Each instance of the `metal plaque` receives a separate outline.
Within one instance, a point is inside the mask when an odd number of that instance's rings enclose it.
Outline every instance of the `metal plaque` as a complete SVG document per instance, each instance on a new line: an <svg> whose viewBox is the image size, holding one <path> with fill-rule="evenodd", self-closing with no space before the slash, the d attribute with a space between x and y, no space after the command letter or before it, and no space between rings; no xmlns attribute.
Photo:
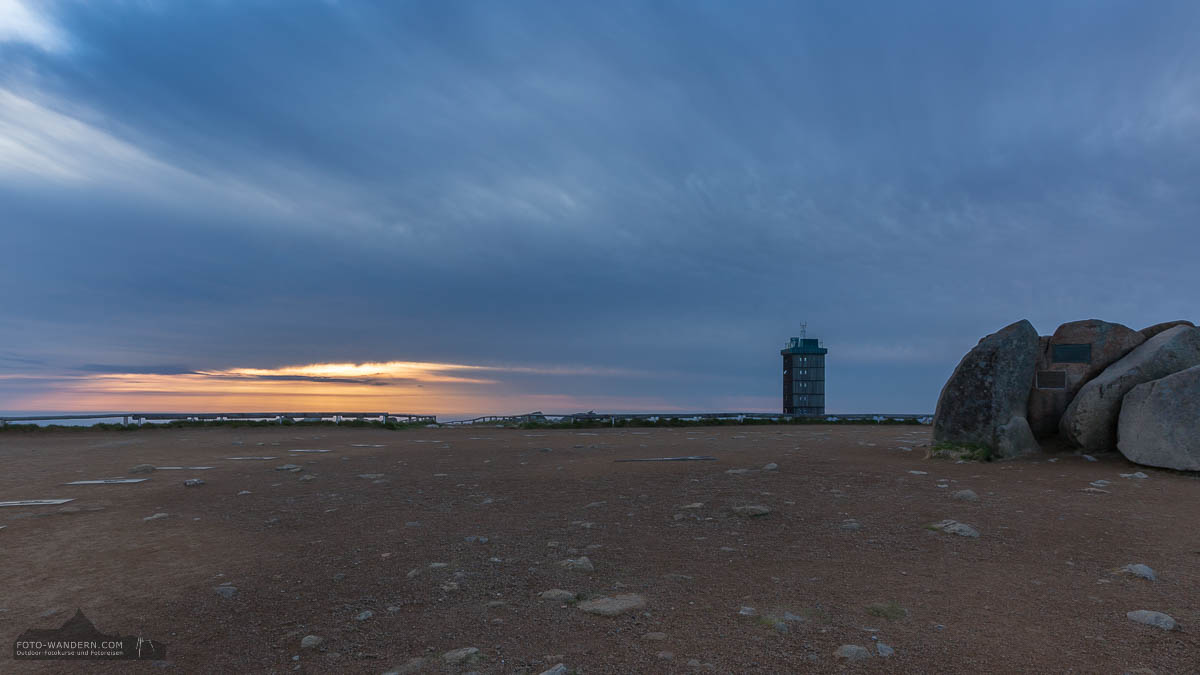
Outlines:
<svg viewBox="0 0 1200 675"><path fill-rule="evenodd" d="M1039 389L1066 389L1066 371L1038 371L1036 374L1036 387Z"/></svg>
<svg viewBox="0 0 1200 675"><path fill-rule="evenodd" d="M1057 344L1053 345L1052 354L1052 361L1056 363L1091 363L1091 343L1086 344Z"/></svg>

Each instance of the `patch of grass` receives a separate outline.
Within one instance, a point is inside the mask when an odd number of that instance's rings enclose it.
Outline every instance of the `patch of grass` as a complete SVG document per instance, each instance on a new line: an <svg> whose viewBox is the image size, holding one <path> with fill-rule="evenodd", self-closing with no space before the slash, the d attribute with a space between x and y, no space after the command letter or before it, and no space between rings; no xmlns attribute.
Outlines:
<svg viewBox="0 0 1200 675"><path fill-rule="evenodd" d="M314 421L297 421L286 419L282 422L274 420L239 420L205 421L178 420L162 423L131 424L109 423L100 423L84 426L52 424L48 425L8 423L0 426L0 432L63 432L102 431L144 431L166 429L223 427L273 427L286 426L309 427L340 427L373 428L396 430L424 428L425 422L402 423L390 421L386 423L366 420L345 420L341 422L334 422L330 420Z"/></svg>
<svg viewBox="0 0 1200 675"><path fill-rule="evenodd" d="M958 461L959 460L984 462L992 460L992 450L983 444L938 442L931 447L926 454L926 459L941 459Z"/></svg>
<svg viewBox="0 0 1200 675"><path fill-rule="evenodd" d="M885 603L872 603L865 608L870 615L893 621L904 619L909 613L895 601L890 601Z"/></svg>

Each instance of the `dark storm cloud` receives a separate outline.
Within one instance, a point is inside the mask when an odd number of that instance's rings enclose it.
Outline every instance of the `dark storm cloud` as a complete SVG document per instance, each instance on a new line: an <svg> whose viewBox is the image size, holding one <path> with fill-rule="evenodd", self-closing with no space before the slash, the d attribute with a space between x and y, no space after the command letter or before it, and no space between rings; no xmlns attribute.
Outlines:
<svg viewBox="0 0 1200 675"><path fill-rule="evenodd" d="M1097 316L1134 325L1197 315L1182 289L1196 287L1200 114L1200 10L1192 3L1004 3L880 3L876 6L784 3L133 3L114 6L63 2L45 16L64 44L46 38L0 41L0 127L13 142L0 146L0 199L8 258L0 273L8 299L0 339L16 356L66 368L72 363L191 364L200 369L351 360L416 360L503 365L575 364L636 369L643 378L511 378L516 389L614 397L637 392L699 409L756 397L774 406L780 345L804 320L830 347L830 409L927 413L956 359L982 334L1026 316L1045 334L1064 321Z"/></svg>

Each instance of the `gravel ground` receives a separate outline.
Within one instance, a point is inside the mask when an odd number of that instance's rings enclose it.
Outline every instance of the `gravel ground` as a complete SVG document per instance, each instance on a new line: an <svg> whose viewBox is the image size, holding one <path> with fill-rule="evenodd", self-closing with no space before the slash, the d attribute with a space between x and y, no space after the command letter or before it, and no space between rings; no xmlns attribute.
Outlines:
<svg viewBox="0 0 1200 675"><path fill-rule="evenodd" d="M80 608L103 632L146 636L169 643L166 662L13 662L10 648L0 649L0 672L386 672L409 663L418 672L540 673L559 663L582 673L688 672L1175 673L1200 672L1200 538L1196 476L1136 467L1114 455L1092 462L1066 452L1004 463L962 463L926 458L927 426L758 426L687 429L510 430L498 428L387 430L318 427L176 429L129 432L0 433L0 500L73 497L67 506L0 507L0 631L10 641L27 628L56 628ZM139 484L64 486L67 481L124 476L144 462L158 466L213 466L207 470L156 470ZM1125 616L1136 609L1165 612L1181 626L1174 632L1136 623ZM616 459L711 454L717 461L615 463ZM1141 563L1154 569L1156 582L1119 572L1122 566ZM578 601L538 597L551 588L575 593ZM947 519L979 532L979 537L955 535ZM583 609L617 608L611 617ZM1149 478L1120 478L1141 469ZM979 499L955 498L970 489Z"/></svg>

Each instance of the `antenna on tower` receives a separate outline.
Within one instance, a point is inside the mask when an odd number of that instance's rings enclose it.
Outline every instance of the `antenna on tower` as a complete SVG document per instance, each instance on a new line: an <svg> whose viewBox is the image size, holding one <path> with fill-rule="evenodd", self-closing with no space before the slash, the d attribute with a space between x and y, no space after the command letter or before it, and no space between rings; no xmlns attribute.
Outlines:
<svg viewBox="0 0 1200 675"><path fill-rule="evenodd" d="M799 331L801 339L806 337L807 323L800 323L800 329Z"/></svg>

